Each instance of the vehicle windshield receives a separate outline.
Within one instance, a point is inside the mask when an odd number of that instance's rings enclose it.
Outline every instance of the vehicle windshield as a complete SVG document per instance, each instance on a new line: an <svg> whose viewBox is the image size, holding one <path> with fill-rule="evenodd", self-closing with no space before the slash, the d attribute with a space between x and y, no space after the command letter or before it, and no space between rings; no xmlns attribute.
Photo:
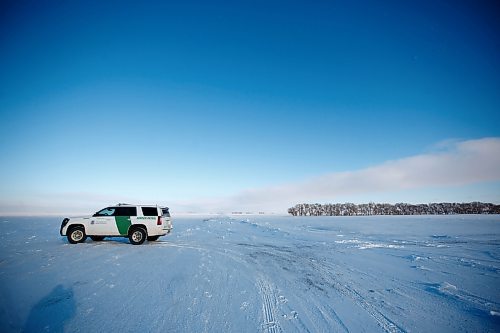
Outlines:
<svg viewBox="0 0 500 333"><path fill-rule="evenodd" d="M114 214L115 210L115 208L108 208L110 207L103 209L102 210L97 212L94 216L112 216Z"/></svg>

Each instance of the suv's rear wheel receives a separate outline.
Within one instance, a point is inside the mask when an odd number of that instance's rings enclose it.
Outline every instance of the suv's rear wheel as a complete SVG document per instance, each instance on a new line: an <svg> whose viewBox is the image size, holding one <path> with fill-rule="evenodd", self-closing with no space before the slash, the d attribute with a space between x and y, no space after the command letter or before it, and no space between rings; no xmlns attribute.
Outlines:
<svg viewBox="0 0 500 333"><path fill-rule="evenodd" d="M100 241L104 240L105 237L103 236L91 236L89 237L93 240L91 241Z"/></svg>
<svg viewBox="0 0 500 333"><path fill-rule="evenodd" d="M136 227L130 231L129 236L130 243L134 245L138 245L142 244L146 240L147 236L146 230L140 227Z"/></svg>
<svg viewBox="0 0 500 333"><path fill-rule="evenodd" d="M156 241L158 240L160 236L148 236L147 239L149 241Z"/></svg>
<svg viewBox="0 0 500 333"><path fill-rule="evenodd" d="M68 241L72 244L80 243L85 241L86 239L85 229L81 226L76 226L70 228L67 234Z"/></svg>

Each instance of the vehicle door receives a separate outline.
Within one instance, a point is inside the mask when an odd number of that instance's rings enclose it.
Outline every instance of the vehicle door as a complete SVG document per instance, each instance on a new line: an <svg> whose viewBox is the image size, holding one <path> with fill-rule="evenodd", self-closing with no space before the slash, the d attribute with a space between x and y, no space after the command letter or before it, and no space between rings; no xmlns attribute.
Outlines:
<svg viewBox="0 0 500 333"><path fill-rule="evenodd" d="M134 206L124 206L120 207L116 207L114 214L115 229L118 234L124 236L128 236L128 231L132 223L132 218L135 218L137 215L137 208Z"/></svg>
<svg viewBox="0 0 500 333"><path fill-rule="evenodd" d="M114 216L116 212L117 207L107 207L97 212L91 217L88 228L87 233L89 235L96 235L109 236L118 235Z"/></svg>

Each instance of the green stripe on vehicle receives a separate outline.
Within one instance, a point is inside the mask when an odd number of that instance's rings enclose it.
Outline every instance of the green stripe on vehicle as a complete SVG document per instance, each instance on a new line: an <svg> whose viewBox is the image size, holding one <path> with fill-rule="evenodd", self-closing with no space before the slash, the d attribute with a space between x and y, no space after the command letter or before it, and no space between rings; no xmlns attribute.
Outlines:
<svg viewBox="0 0 500 333"><path fill-rule="evenodd" d="M115 216L115 221L120 235L126 235L128 234L128 230L131 225L131 220L130 216Z"/></svg>

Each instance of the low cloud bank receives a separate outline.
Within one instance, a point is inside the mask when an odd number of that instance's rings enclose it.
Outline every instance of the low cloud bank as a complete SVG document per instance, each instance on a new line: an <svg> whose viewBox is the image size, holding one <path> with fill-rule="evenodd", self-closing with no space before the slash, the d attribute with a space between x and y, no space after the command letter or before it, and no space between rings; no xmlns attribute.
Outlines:
<svg viewBox="0 0 500 333"><path fill-rule="evenodd" d="M343 197L370 193L393 192L412 189L431 187L452 187L484 182L500 180L500 138L486 138L476 140L460 141L449 143L439 151L414 156L386 162L382 164L354 171L338 172L328 174L295 183L269 187L245 190L232 196L215 200L203 200L195 207L190 207L194 210L209 211L230 211L235 210L254 211L279 211L286 212L286 208L301 202L330 202L341 201ZM189 205L184 206L189 210Z"/></svg>

